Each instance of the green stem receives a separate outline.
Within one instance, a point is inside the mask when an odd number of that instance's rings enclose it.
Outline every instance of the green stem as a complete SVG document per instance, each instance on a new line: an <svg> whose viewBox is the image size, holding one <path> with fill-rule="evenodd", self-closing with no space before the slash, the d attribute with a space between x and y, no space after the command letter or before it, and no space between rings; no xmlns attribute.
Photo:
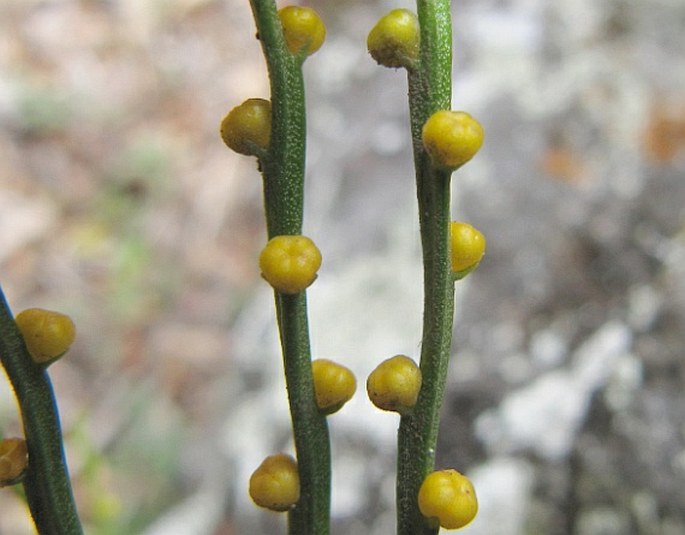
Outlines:
<svg viewBox="0 0 685 535"><path fill-rule="evenodd" d="M64 452L58 412L49 376L43 367L34 363L17 328L3 292L0 287L0 359L12 384L20 408L29 454L29 462L23 484L32 516L39 534L72 535L82 534L82 530L71 487Z"/></svg>
<svg viewBox="0 0 685 535"><path fill-rule="evenodd" d="M272 128L270 146L266 156L259 160L264 180L264 189L268 236L300 234L302 229L305 161L306 121L303 75L302 70L303 57L291 55L286 46L276 6L274 0L250 0L269 74L272 112Z"/></svg>
<svg viewBox="0 0 685 535"><path fill-rule="evenodd" d="M424 269L424 314L421 359L420 364L423 382L414 412L401 418L398 436L397 512L398 518L397 534L402 535L434 535L439 529L428 526L418 508L417 499L418 491L424 478L434 467L440 411L444 395L452 339L454 304L454 285L451 272L449 246L450 198L450 172L434 169L422 145L421 130L426 120L437 110L451 108L451 48L452 44L450 2L445 0L417 0L417 11L421 32L421 54L418 65L408 73L409 98Z"/></svg>
<svg viewBox="0 0 685 535"><path fill-rule="evenodd" d="M270 146L266 155L260 161L264 182L265 207L268 237L302 234L305 160L306 122L302 68L303 56L294 56L287 50L274 0L250 0L268 69L271 89L272 127ZM331 489L330 444L326 417L317 410L314 394L305 291L295 295L276 294L276 306L300 481L301 493L297 506L289 513L289 534L294 535L327 535L330 531L330 495Z"/></svg>
<svg viewBox="0 0 685 535"><path fill-rule="evenodd" d="M283 352L287 388L296 447L300 480L300 498L297 505L289 514L289 535L327 535L330 531L330 445L326 418L319 411L315 403L307 321L306 296L305 291L294 295L277 294L276 298L279 327Z"/></svg>

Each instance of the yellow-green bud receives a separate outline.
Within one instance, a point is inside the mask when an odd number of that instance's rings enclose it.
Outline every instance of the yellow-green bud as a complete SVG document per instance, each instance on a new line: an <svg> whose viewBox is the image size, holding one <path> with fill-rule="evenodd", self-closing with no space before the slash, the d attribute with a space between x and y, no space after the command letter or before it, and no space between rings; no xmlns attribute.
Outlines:
<svg viewBox="0 0 685 535"><path fill-rule="evenodd" d="M271 132L271 101L259 98L250 98L230 111L221 122L220 131L222 139L227 146L238 153L251 156L260 156L269 147Z"/></svg>
<svg viewBox="0 0 685 535"><path fill-rule="evenodd" d="M24 339L27 348L34 362L47 366L65 354L74 341L76 333L75 325L69 316L58 312L35 308L29 308L16 315L15 322Z"/></svg>
<svg viewBox="0 0 685 535"><path fill-rule="evenodd" d="M450 223L450 238L451 260L452 271L456 280L461 279L476 268L484 255L486 246L486 240L483 234L468 223L454 221Z"/></svg>
<svg viewBox="0 0 685 535"><path fill-rule="evenodd" d="M397 68L402 67L409 68L413 67L420 54L420 29L417 17L413 12L407 9L394 9L380 19L368 34L367 47L370 54L378 64L388 67Z"/></svg>
<svg viewBox="0 0 685 535"><path fill-rule="evenodd" d="M312 9L307 7L293 6L287 6L278 11L287 47L292 54L298 54L303 52L308 56L317 51L322 45L325 39L326 33L326 29L325 25L317 13Z"/></svg>
<svg viewBox="0 0 685 535"><path fill-rule="evenodd" d="M0 441L0 487L12 485L21 481L28 465L28 453L26 441L20 438L8 438Z"/></svg>
<svg viewBox="0 0 685 535"><path fill-rule="evenodd" d="M260 254L259 264L263 278L278 292L286 294L295 294L305 289L314 282L322 262L322 257L319 250L310 238L300 235L284 235L271 238Z"/></svg>
<svg viewBox="0 0 685 535"><path fill-rule="evenodd" d="M470 480L460 473L453 469L449 469L432 472L425 478L420 488L418 496L418 504L422 515L428 519L431 524L447 529L459 529L470 523L476 516L478 509L478 503L475 490Z"/></svg>
<svg viewBox="0 0 685 535"><path fill-rule="evenodd" d="M325 359L317 359L312 362L312 369L316 402L320 411L327 415L332 414L340 410L345 403L351 399L356 390L356 379L352 371L345 367L332 361Z"/></svg>
<svg viewBox="0 0 685 535"><path fill-rule="evenodd" d="M436 167L447 169L455 169L467 162L476 154L482 145L484 137L483 127L467 112L442 110L435 113L427 120L422 129L422 138L424 147L430 156L431 160Z"/></svg>
<svg viewBox="0 0 685 535"><path fill-rule="evenodd" d="M256 505L270 510L279 512L286 511L295 505L299 499L300 493L300 484L297 464L294 458L286 454L278 454L267 457L251 476L249 483L249 494Z"/></svg>
<svg viewBox="0 0 685 535"><path fill-rule="evenodd" d="M382 362L372 371L367 380L367 391L369 398L375 406L382 410L396 412L403 414L410 412L416 404L422 383L422 377L420 369L412 359L403 355L397 355Z"/></svg>

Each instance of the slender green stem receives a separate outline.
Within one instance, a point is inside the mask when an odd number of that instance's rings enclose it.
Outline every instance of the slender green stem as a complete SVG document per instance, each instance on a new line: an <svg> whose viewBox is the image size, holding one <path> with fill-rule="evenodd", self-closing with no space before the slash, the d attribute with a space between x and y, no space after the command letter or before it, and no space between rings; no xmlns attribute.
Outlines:
<svg viewBox="0 0 685 535"><path fill-rule="evenodd" d="M315 403L307 323L306 296L305 291L294 295L277 295L277 306L279 327L284 357L285 374L294 433L300 479L300 498L297 505L289 514L289 535L327 535L330 530L330 447L326 418L319 411Z"/></svg>
<svg viewBox="0 0 685 535"><path fill-rule="evenodd" d="M271 87L272 127L270 146L267 153L260 161L264 182L265 210L269 237L300 234L302 230L304 184L306 119L302 68L303 56L294 56L287 50L276 6L273 0L250 0L268 69ZM276 306L300 480L301 494L297 505L289 514L289 535L327 535L330 531L330 492L331 488L330 445L326 417L317 410L314 394L305 291L294 295L283 295L276 293Z"/></svg>
<svg viewBox="0 0 685 535"><path fill-rule="evenodd" d="M287 49L274 0L250 0L269 74L272 112L272 129L270 146L266 156L259 160L264 180L265 205L268 236L300 234L302 229L305 159L306 119L303 76L302 71L302 57L292 55Z"/></svg>
<svg viewBox="0 0 685 535"><path fill-rule="evenodd" d="M58 412L49 376L42 366L35 364L28 353L22 337L17 328L3 292L0 287L0 359L12 384L20 408L29 454L29 463L23 484L33 518L39 534L76 535L82 532L70 482L64 452Z"/></svg>
<svg viewBox="0 0 685 535"><path fill-rule="evenodd" d="M451 94L451 48L452 44L450 2L446 0L416 0L421 34L421 55L417 66L408 73L409 97L424 268L424 310L421 363L423 383L414 412L401 418L398 439L397 513L398 517L397 533L401 535L431 535L437 533L439 529L429 527L418 509L417 498L419 488L424 478L434 467L440 411L444 394L453 328L454 286L450 266L449 242L450 200L450 172L434 169L421 143L421 129L428 117L437 110L450 108Z"/></svg>

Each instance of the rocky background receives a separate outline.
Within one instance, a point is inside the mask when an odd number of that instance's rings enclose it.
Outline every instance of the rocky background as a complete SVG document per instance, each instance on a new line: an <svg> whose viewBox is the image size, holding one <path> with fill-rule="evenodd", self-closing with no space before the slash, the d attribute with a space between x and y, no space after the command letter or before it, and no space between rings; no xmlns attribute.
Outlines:
<svg viewBox="0 0 685 535"><path fill-rule="evenodd" d="M218 122L231 107L252 96L268 96L267 78L246 0L5 0L0 3L0 281L15 312L32 305L64 310L76 320L80 337L67 358L50 368L62 416L77 500L89 534L204 535L283 532L283 518L256 510L245 493L249 475L267 453L292 450L270 291L259 277L255 259L264 242L260 182L253 160L228 152L218 138ZM454 3L454 108L468 110L486 126L486 144L478 157L454 176L454 218L470 221L488 236L488 254L477 271L458 286L454 352L437 462L467 472L475 482L482 509L465 534L677 535L685 532L685 43L685 6L681 0L465 0ZM309 296L314 354L342 361L356 372L361 391L331 422L334 457L334 534L386 534L394 532L394 449L397 418L374 409L363 394L365 377L378 362L396 353L419 354L422 288L404 73L378 68L365 52L365 36L377 18L391 8L412 6L388 1L311 2L329 26L327 44L306 63L309 134L306 231L322 248L325 264ZM0 534L32 534L21 499L6 489L0 495ZM21 435L12 392L4 379L0 383L0 433Z"/></svg>

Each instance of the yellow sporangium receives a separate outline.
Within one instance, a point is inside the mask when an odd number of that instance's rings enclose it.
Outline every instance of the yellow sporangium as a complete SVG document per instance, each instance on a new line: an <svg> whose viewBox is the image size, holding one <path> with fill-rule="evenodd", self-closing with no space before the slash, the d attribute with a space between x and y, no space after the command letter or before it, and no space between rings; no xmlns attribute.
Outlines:
<svg viewBox="0 0 685 535"><path fill-rule="evenodd" d="M288 50L293 54L305 53L308 56L317 51L322 45L326 36L326 29L324 23L316 12L311 8L296 6L288 6L279 10L278 13L283 29L284 36Z"/></svg>
<svg viewBox="0 0 685 535"><path fill-rule="evenodd" d="M483 234L468 223L454 221L450 223L450 238L451 260L452 271L457 279L462 278L476 268L484 255L486 246L486 240Z"/></svg>
<svg viewBox="0 0 685 535"><path fill-rule="evenodd" d="M259 264L263 278L277 291L284 294L295 294L309 287L315 280L322 261L321 253L310 238L300 235L284 235L271 238L259 256Z"/></svg>
<svg viewBox="0 0 685 535"><path fill-rule="evenodd" d="M471 115L462 111L441 110L433 114L425 123L422 130L422 136L423 144L433 163L436 167L453 170L461 166L473 158L482 145L484 137L483 127Z"/></svg>
<svg viewBox="0 0 685 535"><path fill-rule="evenodd" d="M17 483L22 479L28 464L28 453L26 441L20 438L8 438L0 441L0 487L12 485Z"/></svg>
<svg viewBox="0 0 685 535"><path fill-rule="evenodd" d="M249 485L249 494L256 505L274 511L282 512L288 510L296 504L300 496L300 484L297 463L292 456L285 454L276 454L266 458L254 472L250 478Z"/></svg>
<svg viewBox="0 0 685 535"><path fill-rule="evenodd" d="M369 398L375 406L382 410L396 412L403 414L410 412L416 404L422 383L422 377L420 369L412 359L403 355L397 355L384 361L373 370L367 380L367 391Z"/></svg>
<svg viewBox="0 0 685 535"><path fill-rule="evenodd" d="M26 346L34 361L39 364L47 365L59 358L67 351L74 341L76 333L75 325L69 316L58 312L37 308L29 308L16 315L15 322L24 339Z"/></svg>
<svg viewBox="0 0 685 535"><path fill-rule="evenodd" d="M478 503L474 487L469 479L454 469L445 469L447 470L434 471L425 478L420 488L418 496L418 504L422 515L428 519L431 524L437 524L444 529L458 529L464 527L474 519L478 510Z"/></svg>
<svg viewBox="0 0 685 535"><path fill-rule="evenodd" d="M220 126L220 134L225 144L237 153L252 156L261 156L269 147L271 132L271 101L259 98L250 98L230 111L223 119Z"/></svg>
<svg viewBox="0 0 685 535"><path fill-rule="evenodd" d="M340 410L345 403L351 399L356 390L356 379L352 371L345 367L332 361L325 359L317 359L312 362L312 369L316 402L317 406L321 412L327 415L332 414Z"/></svg>
<svg viewBox="0 0 685 535"><path fill-rule="evenodd" d="M368 34L367 41L367 47L370 54L377 63L384 66L394 68L404 67L411 68L419 57L420 47L420 29L417 17L413 12L407 9L394 9L380 19Z"/></svg>

